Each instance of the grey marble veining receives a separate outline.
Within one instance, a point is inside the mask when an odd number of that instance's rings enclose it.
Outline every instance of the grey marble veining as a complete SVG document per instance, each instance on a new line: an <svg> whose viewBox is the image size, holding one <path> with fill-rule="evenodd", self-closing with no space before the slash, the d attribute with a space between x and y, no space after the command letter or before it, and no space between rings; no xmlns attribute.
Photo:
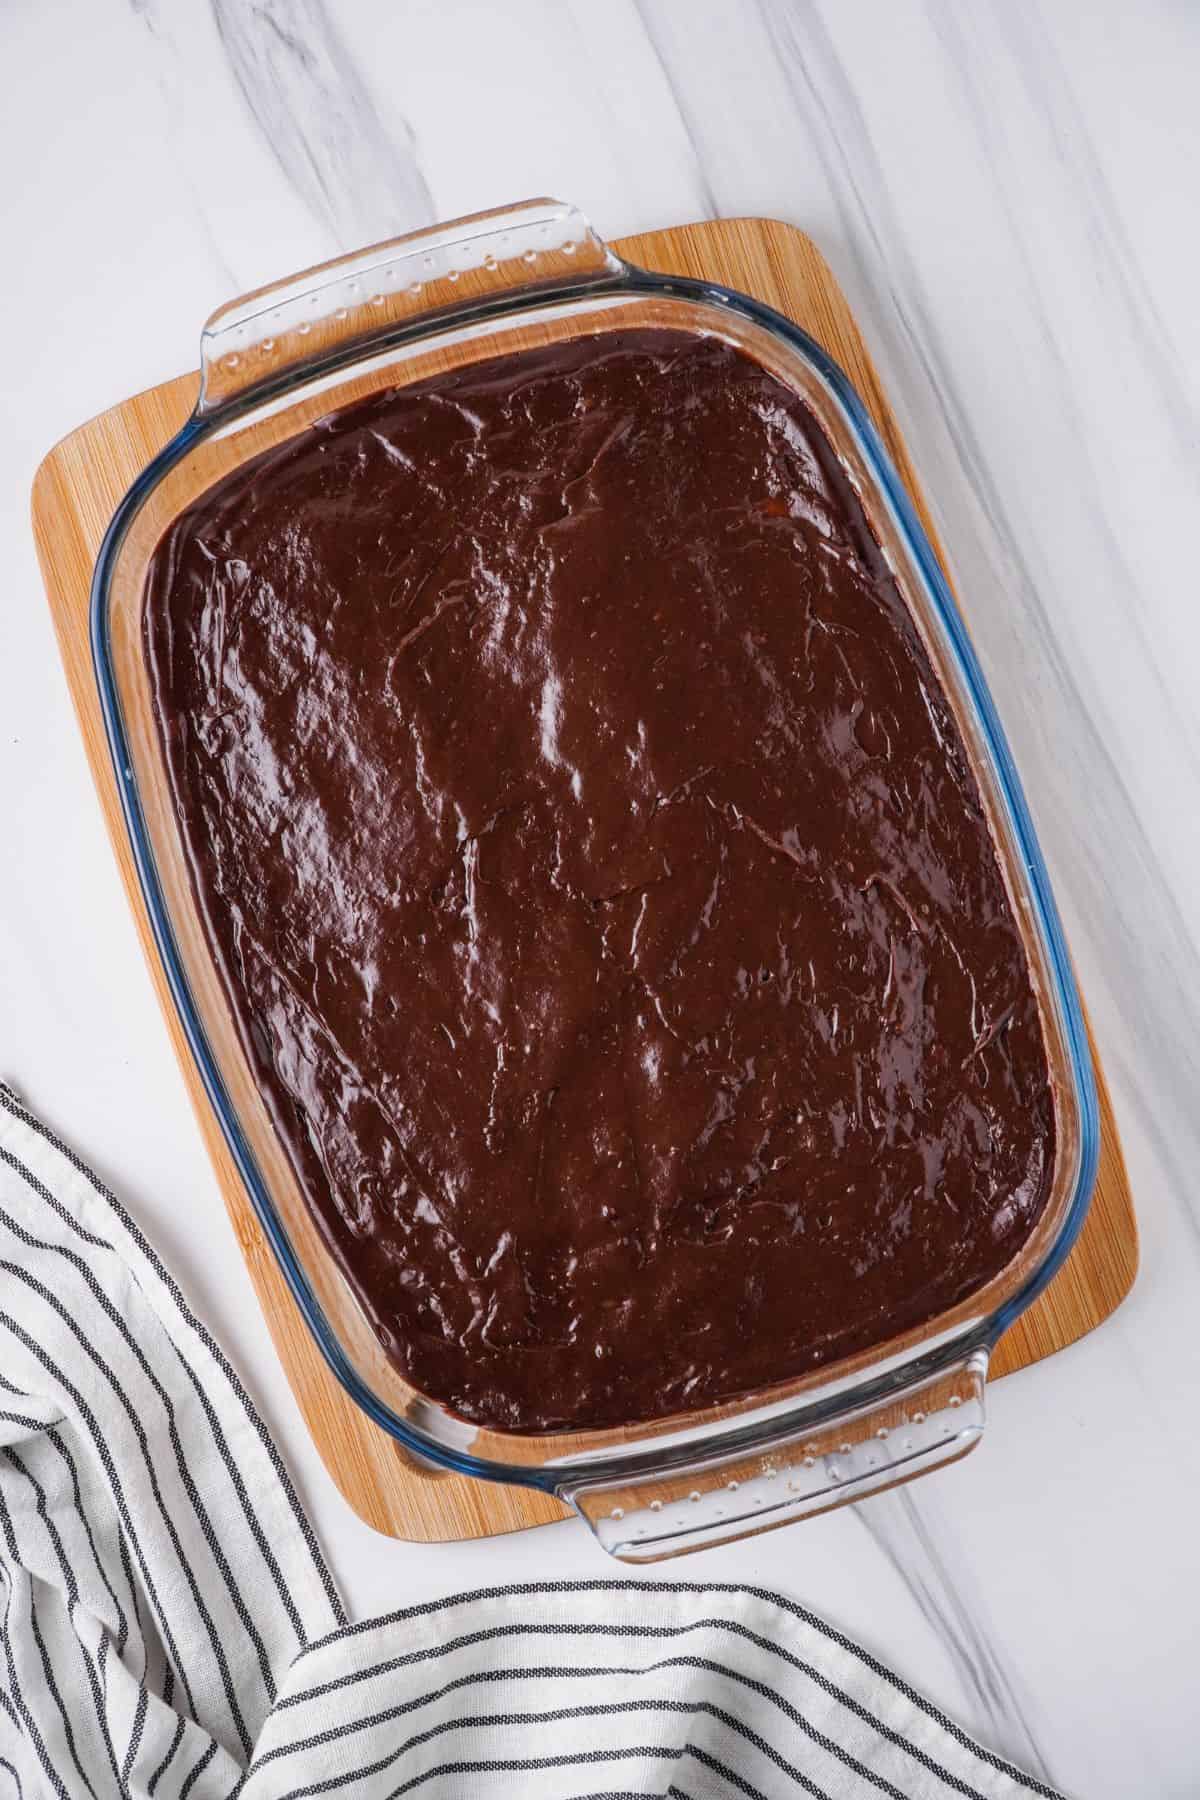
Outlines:
<svg viewBox="0 0 1200 1800"><path fill-rule="evenodd" d="M674 64L668 39L661 28L660 9L653 0L634 0L638 20L663 75L691 147L699 209L697 216L703 218L720 217L721 211L713 185L690 121L690 109L673 72Z"/></svg>
<svg viewBox="0 0 1200 1800"><path fill-rule="evenodd" d="M1022 212L1028 200L1008 171L1005 136L985 85L991 61L982 66L975 44L952 7L933 11L934 31L957 81L990 168L994 170L997 213L1011 243L1043 353L1043 366L1051 377L1054 409L1074 444L1072 479L1086 509L1087 520L1116 593L1123 597L1137 590L1138 574L1126 556L1125 547L1110 518L1105 483L1091 453L1089 424L1056 319L1041 286L1035 253L1022 230ZM1165 710L1181 740L1191 745L1200 727L1200 718L1174 692L1162 662L1163 649L1150 624L1136 608L1123 616L1152 677L1154 702ZM1073 167L1067 166L1062 180L1064 207L1103 215L1102 183L1085 190ZM1170 370L1157 385L1158 402L1187 450L1186 411ZM1039 112L1051 117L1036 79L1042 43L1025 40L1014 59ZM1128 309L1135 296L1135 282L1119 278L1129 265L1124 257L1106 255L1104 274L1117 276L1116 291ZM1131 338L1152 375L1162 374L1162 358L1153 355L1154 337L1135 330ZM1046 621L1049 617L1043 594L1031 588L1028 599ZM1193 752L1190 773L1198 773ZM1115 327L1122 325L1119 306Z"/></svg>
<svg viewBox="0 0 1200 1800"><path fill-rule="evenodd" d="M261 132L264 145L341 250L353 250L380 234L381 219L391 219L384 235L397 235L434 221L430 190L418 162L410 132L401 140L385 130L363 76L346 54L338 33L336 15L320 0L212 0L213 13L232 74Z"/></svg>
<svg viewBox="0 0 1200 1800"><path fill-rule="evenodd" d="M850 1512L714 1554L677 1572L782 1585L859 1637L991 1745L1082 1797L1195 1796L1200 1766L1192 1725L1197 1668L1200 1355L1200 830L1200 632L1189 549L1197 527L1200 241L1191 225L1200 155L1200 10L1168 0L744 0L227 0L59 0L0 9L0 150L14 171L38 145L38 182L11 181L0 203L7 241L36 275L0 292L5 343L20 346L0 449L0 533L13 603L0 677L0 823L26 876L0 881L0 1058L5 1069L121 1186L182 1271L269 1411L359 1611L474 1582L594 1574L592 1548L570 1527L494 1543L416 1550L377 1539L347 1515L320 1469L269 1347L163 1039L66 707L29 542L25 497L36 456L81 416L193 362L202 316L219 301L312 262L432 220L547 191L578 201L611 236L704 214L773 213L811 230L848 292L898 414L1020 767L1113 1085L1143 1227L1144 1270L1135 1293L1105 1330L1038 1370L996 1385L984 1447L959 1468Z"/></svg>
<svg viewBox="0 0 1200 1800"><path fill-rule="evenodd" d="M978 1605L971 1606L925 1520L917 1493L909 1486L861 1503L854 1515L908 1589L924 1617L950 1649L977 1704L979 1716L987 1721L989 1741L1002 1745L1019 1764L1052 1785L1061 1784L1037 1738L1020 1691L1020 1676L1006 1665Z"/></svg>
<svg viewBox="0 0 1200 1800"><path fill-rule="evenodd" d="M401 118L385 126L365 75L344 47L337 14L319 0L211 0L208 7L179 6L174 0L128 0L149 34L154 69L163 94L168 128L175 139L176 167L188 186L215 253L230 276L230 286L263 279L260 269L233 276L233 266L242 260L211 212L207 159L222 128L220 110L197 109L194 83L196 54L216 53L227 98L237 95L261 154L274 161L285 184L313 221L322 258L433 222L435 209L412 134Z"/></svg>
<svg viewBox="0 0 1200 1800"><path fill-rule="evenodd" d="M1047 179L1063 181L1082 218L1095 262L1096 278L1108 292L1115 328L1123 329L1175 434L1177 451L1187 459L1187 475L1200 485L1200 464L1193 459L1200 446L1200 420L1192 368L1149 287L1101 164L1090 123L1075 94L1068 70L1040 9L1026 0L1021 4L996 9L995 24L1015 70L1054 145L1055 157L1046 161ZM960 62L966 54L961 24L945 11L939 15L939 29L952 34Z"/></svg>

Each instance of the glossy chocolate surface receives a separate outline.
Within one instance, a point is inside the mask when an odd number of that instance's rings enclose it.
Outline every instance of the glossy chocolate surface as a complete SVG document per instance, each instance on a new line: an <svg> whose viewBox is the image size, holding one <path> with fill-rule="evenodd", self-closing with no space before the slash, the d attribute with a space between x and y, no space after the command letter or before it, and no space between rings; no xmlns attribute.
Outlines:
<svg viewBox="0 0 1200 1800"><path fill-rule="evenodd" d="M146 653L193 879L238 1024L308 1197L387 1349L415 1385L469 1419L504 1429L589 1428L689 1410L784 1379L935 1316L995 1275L1017 1252L1045 1205L1054 1154L1054 1109L1032 980L961 737L911 618L832 450L798 396L722 342L667 332L608 333L439 376L344 409L228 477L175 523L157 551L147 593Z"/></svg>

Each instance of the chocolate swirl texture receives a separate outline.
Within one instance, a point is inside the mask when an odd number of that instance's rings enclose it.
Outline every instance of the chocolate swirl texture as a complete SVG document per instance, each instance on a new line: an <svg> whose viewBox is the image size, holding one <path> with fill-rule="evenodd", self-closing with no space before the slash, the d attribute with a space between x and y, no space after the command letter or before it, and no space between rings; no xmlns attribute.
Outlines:
<svg viewBox="0 0 1200 1800"><path fill-rule="evenodd" d="M1054 1109L1037 1001L970 763L949 703L842 467L801 398L759 365L715 338L642 330L577 339L438 376L337 412L224 479L174 524L156 551L147 588L145 642L160 729L197 895L238 1026L310 1203L383 1343L414 1385L469 1420L511 1430L590 1428L686 1411L793 1376L933 1317L983 1284L1015 1255L1045 1205L1054 1156Z"/></svg>

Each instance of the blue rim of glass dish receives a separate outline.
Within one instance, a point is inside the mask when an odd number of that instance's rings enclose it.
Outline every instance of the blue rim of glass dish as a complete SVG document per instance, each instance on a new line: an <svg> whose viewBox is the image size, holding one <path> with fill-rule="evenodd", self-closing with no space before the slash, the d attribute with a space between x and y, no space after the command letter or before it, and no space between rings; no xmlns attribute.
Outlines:
<svg viewBox="0 0 1200 1800"><path fill-rule="evenodd" d="M158 953L197 1069L257 1216L296 1303L335 1378L371 1420L421 1458L460 1474L555 1492L565 1469L486 1462L435 1441L382 1403L355 1372L300 1266L222 1082L193 1001L168 918L132 770L110 651L107 595L112 567L130 524L148 493L195 444L236 418L308 381L421 338L539 307L605 294L675 297L720 305L783 339L813 366L850 422L867 465L892 513L927 592L980 725L1024 867L1057 992L1079 1111L1079 1162L1074 1193L1058 1239L1024 1286L987 1317L970 1339L953 1340L954 1354L986 1344L989 1348L1045 1288L1070 1253L1088 1210L1099 1159L1098 1100L1083 1012L1049 877L1006 738L953 596L915 508L865 408L845 373L805 331L769 306L719 284L656 274L625 264L619 273L493 297L373 334L251 389L202 418L193 413L129 488L106 531L94 570L90 603L90 636L94 669L122 808ZM732 1430L721 1438L720 1453L790 1435L790 1413L780 1413L765 1427L748 1425L744 1441ZM589 1479L601 1478L654 1449L652 1442L588 1463ZM685 1462L696 1453L683 1445L662 1460Z"/></svg>

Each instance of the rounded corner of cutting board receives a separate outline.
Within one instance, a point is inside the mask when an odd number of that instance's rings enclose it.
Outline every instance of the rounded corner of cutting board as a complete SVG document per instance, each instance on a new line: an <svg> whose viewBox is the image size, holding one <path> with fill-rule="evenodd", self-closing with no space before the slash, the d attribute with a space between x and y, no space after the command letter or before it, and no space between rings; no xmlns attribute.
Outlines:
<svg viewBox="0 0 1200 1800"><path fill-rule="evenodd" d="M505 1486L423 1467L408 1457L400 1445L375 1428L343 1394L342 1401L352 1416L330 1421L314 1414L303 1400L300 1405L328 1475L344 1501L364 1523L381 1535L430 1544L499 1536L545 1524L561 1523L572 1516L570 1509L541 1490Z"/></svg>
<svg viewBox="0 0 1200 1800"><path fill-rule="evenodd" d="M59 440L43 457L36 468L30 489L29 504L30 516L35 538L48 531L53 521L54 507L54 488L57 482L60 453L64 440Z"/></svg>
<svg viewBox="0 0 1200 1800"><path fill-rule="evenodd" d="M543 1492L488 1484L420 1468L355 1406L327 1368L270 1254L249 1252L259 1228L188 1053L156 955L125 836L92 674L88 632L91 573L104 529L129 485L183 423L194 402L198 378L190 374L137 395L71 432L43 458L33 481L32 512L38 554L66 671L98 792L157 991L223 1195L281 1362L331 1480L360 1519L382 1534L433 1544L500 1534L568 1517L568 1510ZM928 510L856 321L821 251L802 229L785 221L735 217L617 239L613 249L636 264L746 290L804 327L845 370L879 427L937 550ZM1091 1208L1074 1251L1049 1287L1001 1340L992 1368L999 1375L1039 1360L1083 1336L1116 1309L1133 1284L1138 1262L1137 1234L1121 1147L1099 1060L1095 1055L1101 1110L1102 1161Z"/></svg>

